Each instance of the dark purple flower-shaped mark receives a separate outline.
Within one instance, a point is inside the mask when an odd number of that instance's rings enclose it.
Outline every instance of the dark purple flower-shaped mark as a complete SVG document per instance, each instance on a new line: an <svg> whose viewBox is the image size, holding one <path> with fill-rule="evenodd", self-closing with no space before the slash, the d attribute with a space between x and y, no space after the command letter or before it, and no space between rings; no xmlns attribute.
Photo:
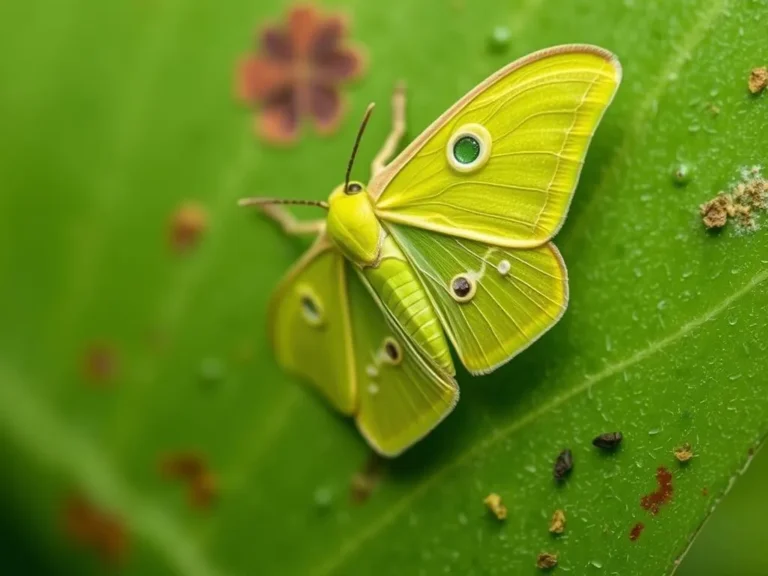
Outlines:
<svg viewBox="0 0 768 576"><path fill-rule="evenodd" d="M237 96L246 103L261 108L256 123L256 130L266 140L273 143L286 144L294 142L298 137L302 120L309 117L319 133L328 135L337 128L343 113L344 105L339 85L362 75L364 60L360 51L344 42L347 29L345 19L338 15L322 16L313 6L299 6L290 10L286 26L267 26L258 39L259 49L240 63L237 75Z"/></svg>

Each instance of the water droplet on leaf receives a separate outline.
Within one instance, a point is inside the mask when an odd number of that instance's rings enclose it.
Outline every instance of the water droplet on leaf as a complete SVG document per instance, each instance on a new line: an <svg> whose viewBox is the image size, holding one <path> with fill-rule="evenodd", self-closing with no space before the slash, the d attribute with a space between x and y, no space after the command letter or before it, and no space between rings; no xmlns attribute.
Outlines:
<svg viewBox="0 0 768 576"><path fill-rule="evenodd" d="M684 186L688 184L692 177L692 168L689 164L681 163L674 167L672 174L673 179L674 183L680 186Z"/></svg>
<svg viewBox="0 0 768 576"><path fill-rule="evenodd" d="M511 31L505 26L496 26L493 30L489 39L489 43L490 49L494 52L503 52L507 50L509 46L511 38Z"/></svg>
<svg viewBox="0 0 768 576"><path fill-rule="evenodd" d="M225 374L225 369L222 361L217 358L209 357L202 360L200 366L200 376L203 381L207 383L212 383L222 380Z"/></svg>

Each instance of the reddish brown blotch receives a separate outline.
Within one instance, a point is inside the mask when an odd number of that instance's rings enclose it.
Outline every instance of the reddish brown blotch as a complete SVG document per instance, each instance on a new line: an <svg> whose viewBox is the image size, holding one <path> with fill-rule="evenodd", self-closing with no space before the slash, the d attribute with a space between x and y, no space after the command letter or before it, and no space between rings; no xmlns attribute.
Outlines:
<svg viewBox="0 0 768 576"><path fill-rule="evenodd" d="M299 136L302 119L309 118L319 134L331 134L338 126L345 107L339 86L361 76L365 67L362 51L345 40L348 30L346 19L340 14L322 15L313 5L295 6L289 11L286 24L265 26L257 40L255 51L240 62L236 76L236 92L239 99L246 104L259 108L255 131L266 141L278 144L294 143Z"/></svg>
<svg viewBox="0 0 768 576"><path fill-rule="evenodd" d="M82 371L85 378L89 383L98 386L103 386L111 384L118 371L118 367L117 352L114 346L105 342L94 342L87 347L82 360Z"/></svg>
<svg viewBox="0 0 768 576"><path fill-rule="evenodd" d="M169 241L172 249L177 253L182 254L187 252L196 246L207 228L208 222L207 212L203 206L195 202L185 202L176 209L171 218L169 229Z"/></svg>
<svg viewBox="0 0 768 576"><path fill-rule="evenodd" d="M129 545L129 538L124 525L116 515L101 510L81 494L74 493L69 495L64 502L62 512L62 523L65 534L78 545L90 549L100 557L104 563L113 566L122 565L127 557Z"/></svg>
<svg viewBox="0 0 768 576"><path fill-rule="evenodd" d="M654 492L646 495L641 498L641 506L655 516L662 506L671 500L673 494L672 475L665 467L659 467L656 472L657 488Z"/></svg>
<svg viewBox="0 0 768 576"><path fill-rule="evenodd" d="M182 481L187 485L189 502L192 507L201 509L210 507L218 492L216 477L209 468L205 460L200 454L193 452L179 452L165 455L160 461L160 472L168 478Z"/></svg>
<svg viewBox="0 0 768 576"><path fill-rule="evenodd" d="M645 526L642 522L638 522L631 529L629 537L631 541L636 541L641 535L645 527Z"/></svg>

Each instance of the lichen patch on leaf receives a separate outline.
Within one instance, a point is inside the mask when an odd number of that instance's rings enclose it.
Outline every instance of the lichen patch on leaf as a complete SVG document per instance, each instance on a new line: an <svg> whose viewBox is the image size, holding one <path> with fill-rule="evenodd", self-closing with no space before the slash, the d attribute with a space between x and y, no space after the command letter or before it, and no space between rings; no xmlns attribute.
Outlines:
<svg viewBox="0 0 768 576"><path fill-rule="evenodd" d="M691 460L694 456L692 448L690 443L686 442L680 446L676 447L673 452L676 459L681 463L685 463Z"/></svg>
<svg viewBox="0 0 768 576"><path fill-rule="evenodd" d="M727 192L721 191L712 199L701 205L699 209L704 225L710 229L724 227L730 219L734 220L738 230L744 232L751 232L758 228L757 217L759 212L768 210L768 182L762 176L762 170L759 165L741 171L740 180L731 186Z"/></svg>
<svg viewBox="0 0 768 576"><path fill-rule="evenodd" d="M757 94L763 91L768 85L768 67L764 66L761 67L757 67L751 70L748 82L748 89L753 94Z"/></svg>
<svg viewBox="0 0 768 576"><path fill-rule="evenodd" d="M491 493L483 500L489 510L493 513L498 520L502 520L506 519L507 515L507 510L506 506L502 503L502 499L499 495L495 493Z"/></svg>
<svg viewBox="0 0 768 576"><path fill-rule="evenodd" d="M558 558L556 554L553 554L544 552L539 554L537 558L536 566L541 570L549 570L557 566Z"/></svg>
<svg viewBox="0 0 768 576"><path fill-rule="evenodd" d="M236 92L239 100L259 109L256 126L257 133L265 140L274 144L290 144L298 139L302 120L310 118L318 134L330 134L337 129L343 113L343 102L340 85L363 75L365 64L361 49L346 43L347 27L346 19L338 14L323 16L313 5L296 6L289 11L286 24L264 26L258 41L257 52L246 57L239 64L236 75Z"/></svg>
<svg viewBox="0 0 768 576"><path fill-rule="evenodd" d="M563 533L565 529L566 521L565 514L563 510L558 509L554 513L550 523L549 530L550 533L559 535Z"/></svg>

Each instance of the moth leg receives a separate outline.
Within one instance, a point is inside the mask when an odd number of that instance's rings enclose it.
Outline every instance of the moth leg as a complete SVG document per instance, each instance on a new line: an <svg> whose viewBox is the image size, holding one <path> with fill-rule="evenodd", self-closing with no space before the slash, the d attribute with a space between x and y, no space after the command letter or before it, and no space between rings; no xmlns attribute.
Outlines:
<svg viewBox="0 0 768 576"><path fill-rule="evenodd" d="M283 207L275 205L263 205L261 208L265 215L280 225L282 229L286 234L291 235L318 234L323 230L325 223L324 219L302 221L297 219Z"/></svg>
<svg viewBox="0 0 768 576"><path fill-rule="evenodd" d="M381 172L392 157L396 151L397 147L405 132L406 124L405 112L406 102L406 91L404 82L399 82L396 87L392 99L392 103L393 123L391 131L382 147L374 159L372 163L371 171L373 176Z"/></svg>

